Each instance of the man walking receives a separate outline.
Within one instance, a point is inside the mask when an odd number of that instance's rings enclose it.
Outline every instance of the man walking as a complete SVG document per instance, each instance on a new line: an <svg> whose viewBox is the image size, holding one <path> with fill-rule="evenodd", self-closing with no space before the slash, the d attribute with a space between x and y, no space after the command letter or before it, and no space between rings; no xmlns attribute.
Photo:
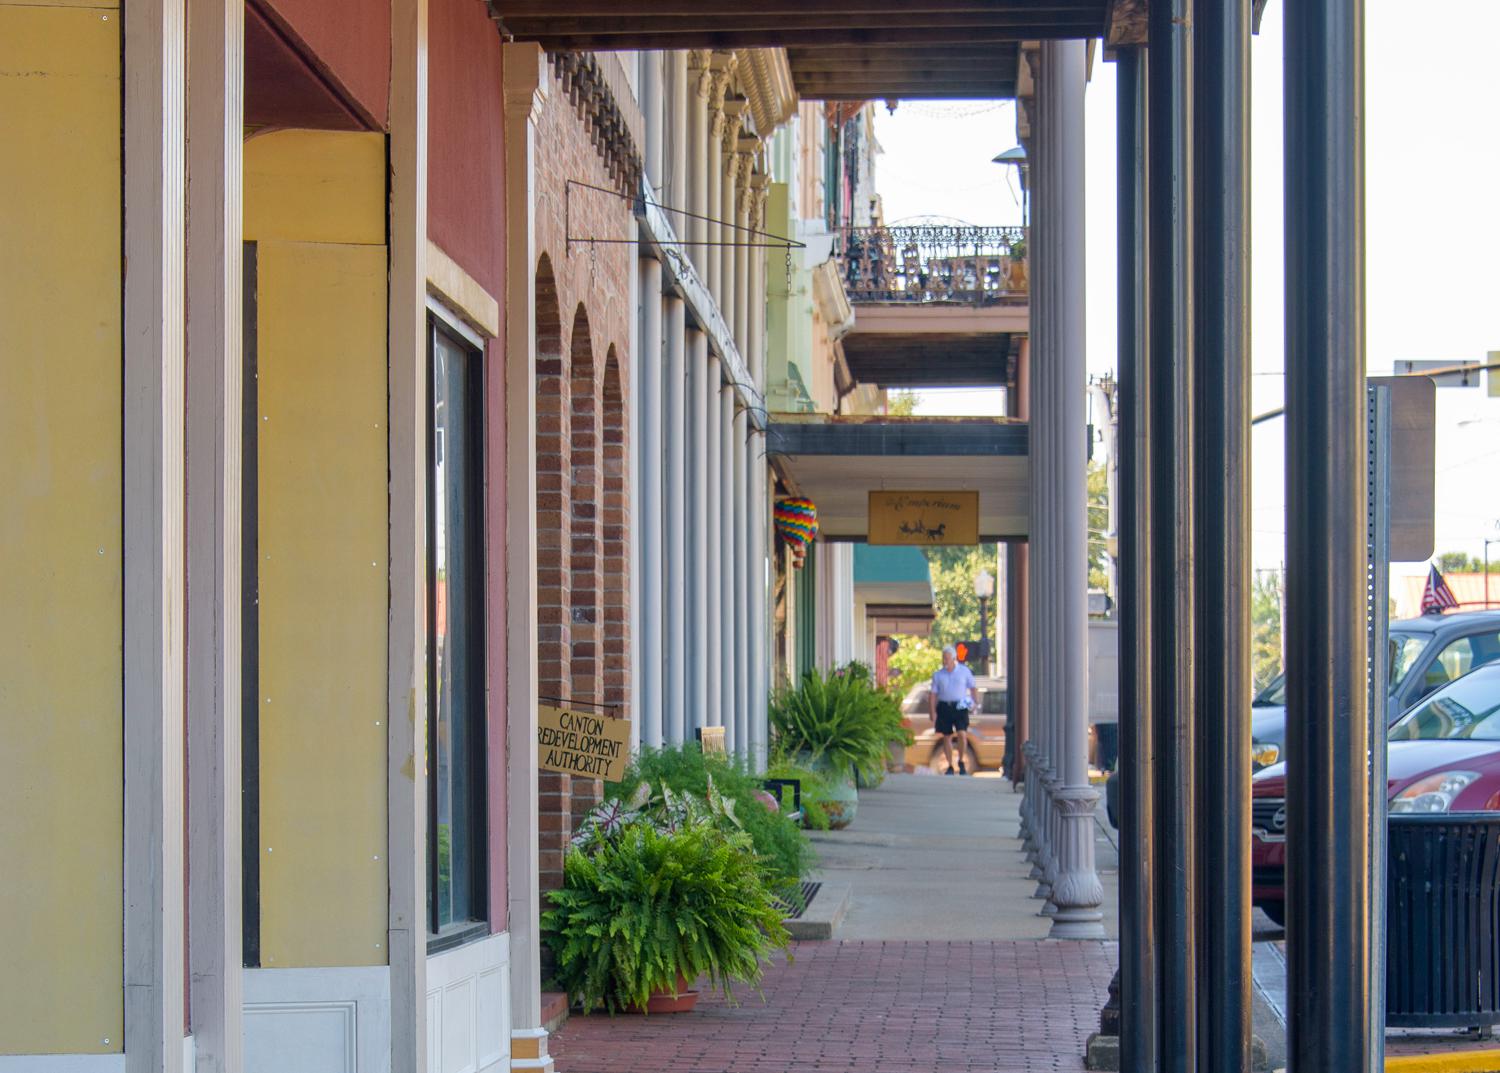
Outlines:
<svg viewBox="0 0 1500 1073"><path fill-rule="evenodd" d="M971 710L977 702L977 687L973 674L966 665L958 663L955 648L949 644L942 649L942 667L933 673L929 695L929 719L934 725L940 741L947 767L945 774L967 774L966 759L968 752L967 735ZM953 753L955 738L958 752L956 763Z"/></svg>

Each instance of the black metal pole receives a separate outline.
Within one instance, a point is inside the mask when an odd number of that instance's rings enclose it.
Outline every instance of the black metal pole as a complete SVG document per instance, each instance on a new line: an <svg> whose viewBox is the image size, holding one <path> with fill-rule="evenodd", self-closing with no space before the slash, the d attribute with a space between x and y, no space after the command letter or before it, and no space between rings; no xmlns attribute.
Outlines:
<svg viewBox="0 0 1500 1073"><path fill-rule="evenodd" d="M1194 393L1193 156L1193 0L1162 0L1149 6L1148 132L1148 219L1150 368L1151 524L1150 530L1153 741L1155 754L1156 926L1158 939L1159 1067L1164 1073L1195 1073L1197 1066L1197 953L1196 734L1196 653L1193 558L1195 534L1193 404Z"/></svg>
<svg viewBox="0 0 1500 1073"><path fill-rule="evenodd" d="M1250 4L1244 0L1196 0L1194 26L1196 215L1195 246L1196 295L1195 392L1197 487L1197 576L1199 925L1199 1063L1202 1070L1249 1070L1251 1061L1250 806L1250 327L1249 219L1250 153Z"/></svg>
<svg viewBox="0 0 1500 1073"><path fill-rule="evenodd" d="M1288 1056L1291 1073L1367 1070L1369 1061L1370 969L1366 935L1371 919L1365 831L1369 821L1366 596L1366 425L1364 327L1363 0L1302 0L1285 8L1284 90L1287 479L1287 814Z"/></svg>
<svg viewBox="0 0 1500 1073"><path fill-rule="evenodd" d="M1146 49L1122 48L1117 57L1117 276L1119 400L1118 472L1120 561L1118 587L1120 602L1120 937L1121 1069L1127 1073L1155 1073L1157 1067L1156 933L1153 912L1154 854L1152 792L1153 776L1151 678L1151 564L1147 536L1151 523L1149 468L1150 442L1146 196Z"/></svg>

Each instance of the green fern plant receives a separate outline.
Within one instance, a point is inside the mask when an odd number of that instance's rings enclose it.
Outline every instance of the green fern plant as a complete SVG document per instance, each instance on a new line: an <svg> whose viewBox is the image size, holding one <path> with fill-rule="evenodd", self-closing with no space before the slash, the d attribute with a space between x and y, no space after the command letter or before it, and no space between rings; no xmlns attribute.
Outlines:
<svg viewBox="0 0 1500 1073"><path fill-rule="evenodd" d="M827 673L815 669L807 672L796 687L783 687L771 698L770 721L776 733L778 750L787 757L803 757L806 763L843 777L853 770L869 781L882 774L890 743L912 741L902 721L899 706L888 694L877 688L862 665L856 664Z"/></svg>
<svg viewBox="0 0 1500 1073"><path fill-rule="evenodd" d="M625 1009L643 1009L653 992L674 992L680 979L693 981L704 975L732 1001L731 982L745 983L758 990L765 957L789 943L780 908L766 884L747 835L727 832L708 822L692 822L668 830L643 819L625 824L615 837L595 839L589 850L571 849L564 863L564 887L548 893L553 907L542 915L544 939L556 954L558 984L587 1011L602 1006L612 1013Z"/></svg>

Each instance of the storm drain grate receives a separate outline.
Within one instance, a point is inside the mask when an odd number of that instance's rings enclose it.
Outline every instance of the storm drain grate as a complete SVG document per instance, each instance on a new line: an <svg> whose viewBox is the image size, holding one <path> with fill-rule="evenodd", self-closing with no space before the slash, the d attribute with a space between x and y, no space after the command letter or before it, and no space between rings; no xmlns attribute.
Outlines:
<svg viewBox="0 0 1500 1073"><path fill-rule="evenodd" d="M784 918L794 920L800 918L810 904L821 886L821 882L809 881L803 881L800 885L800 905L793 905L782 899L777 899L782 909Z"/></svg>

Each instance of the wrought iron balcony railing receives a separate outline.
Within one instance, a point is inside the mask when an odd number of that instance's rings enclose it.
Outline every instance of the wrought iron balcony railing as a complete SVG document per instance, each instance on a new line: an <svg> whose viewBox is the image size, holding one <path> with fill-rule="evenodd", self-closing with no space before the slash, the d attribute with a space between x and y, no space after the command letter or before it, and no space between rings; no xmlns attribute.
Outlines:
<svg viewBox="0 0 1500 1073"><path fill-rule="evenodd" d="M837 251L842 264L846 288L851 302L897 302L984 305L1027 294L1026 229L1017 227L988 227L957 225L923 225L915 226L848 228L841 233Z"/></svg>

